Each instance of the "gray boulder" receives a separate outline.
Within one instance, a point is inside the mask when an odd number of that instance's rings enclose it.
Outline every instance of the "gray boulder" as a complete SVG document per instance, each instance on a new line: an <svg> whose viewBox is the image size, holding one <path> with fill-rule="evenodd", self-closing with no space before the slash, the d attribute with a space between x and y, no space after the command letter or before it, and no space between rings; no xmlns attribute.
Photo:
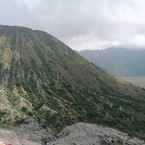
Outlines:
<svg viewBox="0 0 145 145"><path fill-rule="evenodd" d="M78 124L73 125L65 128L55 139L48 142L47 145L145 145L144 141L142 141L136 138L132 138L130 137L125 133L110 128L98 126L93 124L82 123L78 123Z"/></svg>

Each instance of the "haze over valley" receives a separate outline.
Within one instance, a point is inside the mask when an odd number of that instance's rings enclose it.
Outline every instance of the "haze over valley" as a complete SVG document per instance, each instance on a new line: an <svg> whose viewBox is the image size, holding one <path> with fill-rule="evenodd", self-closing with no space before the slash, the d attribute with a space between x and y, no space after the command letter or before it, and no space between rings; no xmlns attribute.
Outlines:
<svg viewBox="0 0 145 145"><path fill-rule="evenodd" d="M86 50L78 52L81 54L79 55L81 55L98 66L99 66L113 75L114 75L119 78L124 79L130 82L136 84L134 85L145 87L145 63L144 65L145 59L145 49L131 46L133 47L125 47L122 46L118 47L112 47L107 49L101 50Z"/></svg>

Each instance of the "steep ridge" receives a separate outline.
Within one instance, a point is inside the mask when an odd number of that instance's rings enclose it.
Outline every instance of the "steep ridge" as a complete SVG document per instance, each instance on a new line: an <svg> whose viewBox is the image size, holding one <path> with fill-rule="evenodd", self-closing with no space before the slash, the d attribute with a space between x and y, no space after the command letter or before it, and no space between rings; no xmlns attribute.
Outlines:
<svg viewBox="0 0 145 145"><path fill-rule="evenodd" d="M85 122L96 123L118 128L130 134L143 138L145 138L145 90L128 84L121 84L110 75L103 70L89 62L54 37L44 32L20 27L0 26L0 122L1 126L7 126L20 125L31 116L33 119L37 120L42 127L51 128L54 132L58 132L64 127L80 121Z"/></svg>

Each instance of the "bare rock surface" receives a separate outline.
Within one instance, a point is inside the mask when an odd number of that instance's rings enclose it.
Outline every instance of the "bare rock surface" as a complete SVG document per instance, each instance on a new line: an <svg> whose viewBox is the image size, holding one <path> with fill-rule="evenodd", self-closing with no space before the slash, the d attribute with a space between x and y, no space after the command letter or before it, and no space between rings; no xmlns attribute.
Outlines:
<svg viewBox="0 0 145 145"><path fill-rule="evenodd" d="M65 128L56 138L48 142L47 145L145 145L145 143L142 141L136 138L132 138L130 137L126 134L122 132L118 131L114 129L101 127L96 125L83 123L79 123Z"/></svg>
<svg viewBox="0 0 145 145"><path fill-rule="evenodd" d="M14 127L7 129L0 129L0 144L1 142L7 145L39 145L43 144L43 143L46 139L46 138L50 137L52 138L51 134L46 131L47 130L40 127L40 126L34 119L30 118L28 119L22 124L16 127Z"/></svg>
<svg viewBox="0 0 145 145"><path fill-rule="evenodd" d="M144 141L134 138L129 137L127 134L111 128L104 127L98 126L94 124L80 123L75 124L71 126L66 127L63 131L54 137L49 133L44 130L39 128L39 127L35 122L31 122L31 124L27 125L26 124L18 128L10 130L4 129L0 129L0 142L2 142L7 145L9 144L14 145L64 145L145 145Z"/></svg>
<svg viewBox="0 0 145 145"><path fill-rule="evenodd" d="M10 130L0 129L0 142L1 142L7 145L9 144L14 145L40 145L40 143L35 142L31 140L28 140L28 139L24 137L25 138L20 138L19 135L17 135L15 131Z"/></svg>

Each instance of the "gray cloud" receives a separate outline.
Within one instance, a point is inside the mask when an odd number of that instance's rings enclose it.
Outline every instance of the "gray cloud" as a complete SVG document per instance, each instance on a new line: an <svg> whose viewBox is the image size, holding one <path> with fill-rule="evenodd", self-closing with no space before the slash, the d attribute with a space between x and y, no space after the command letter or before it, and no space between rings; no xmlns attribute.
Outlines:
<svg viewBox="0 0 145 145"><path fill-rule="evenodd" d="M76 49L92 49L103 48L112 45L136 45L145 46L145 0L75 0L71 1L65 0L0 0L0 16L1 24L14 25L20 25L32 27L32 28L44 30L54 35L65 42L73 48Z"/></svg>

